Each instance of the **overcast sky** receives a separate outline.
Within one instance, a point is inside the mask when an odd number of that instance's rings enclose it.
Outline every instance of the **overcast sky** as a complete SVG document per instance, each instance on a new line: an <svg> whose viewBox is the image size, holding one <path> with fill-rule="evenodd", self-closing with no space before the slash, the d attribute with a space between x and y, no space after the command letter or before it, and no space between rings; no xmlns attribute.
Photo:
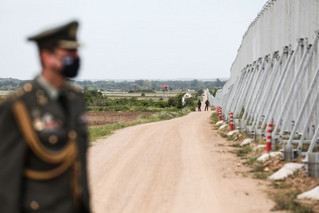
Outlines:
<svg viewBox="0 0 319 213"><path fill-rule="evenodd" d="M230 68L235 58L243 36L250 24L266 2L266 0L56 0L52 1L42 0L1 0L0 9L0 78L32 79L41 71L36 46L32 43L26 41L27 36L74 19L80 21L79 40L85 45L80 50L82 61L81 73L77 79L199 79L228 78L230 74Z"/></svg>

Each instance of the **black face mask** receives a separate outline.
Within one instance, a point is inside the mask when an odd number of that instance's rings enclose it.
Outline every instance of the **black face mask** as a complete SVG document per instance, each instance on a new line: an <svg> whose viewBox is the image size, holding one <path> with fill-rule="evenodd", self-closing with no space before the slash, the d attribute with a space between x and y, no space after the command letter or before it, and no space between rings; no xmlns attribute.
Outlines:
<svg viewBox="0 0 319 213"><path fill-rule="evenodd" d="M79 68L80 68L80 60L77 56L76 58L72 57L66 57L64 58L63 59L63 67L61 72L62 74L63 75L68 78L73 78L77 76Z"/></svg>

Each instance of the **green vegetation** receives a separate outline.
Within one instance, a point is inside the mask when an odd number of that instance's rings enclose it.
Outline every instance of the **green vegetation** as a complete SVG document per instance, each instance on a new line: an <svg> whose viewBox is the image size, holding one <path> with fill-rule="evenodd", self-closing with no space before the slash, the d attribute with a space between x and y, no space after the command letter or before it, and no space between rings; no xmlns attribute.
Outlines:
<svg viewBox="0 0 319 213"><path fill-rule="evenodd" d="M210 119L212 124L216 124L219 120L219 117L217 112L215 111L214 111L211 116Z"/></svg>
<svg viewBox="0 0 319 213"><path fill-rule="evenodd" d="M290 191L276 193L274 196L274 200L276 204L274 208L272 209L273 211L284 210L289 210L293 212L294 213L311 213L315 212L311 208L304 206L297 202L296 201L297 195L300 194L300 191L294 190L288 190Z"/></svg>
<svg viewBox="0 0 319 213"><path fill-rule="evenodd" d="M171 97L169 98L167 103L169 107L174 107L178 109L181 109L187 107L191 108L192 111L195 111L196 107L196 95L195 98L193 97L185 99L185 103L186 104L182 105L182 98L185 94L186 93L181 93L174 97Z"/></svg>
<svg viewBox="0 0 319 213"><path fill-rule="evenodd" d="M89 89L98 89L103 90L114 91L118 90L125 91L132 93L151 92L162 90L161 85L169 85L168 90L171 91L175 90L184 91L188 89L193 90L204 89L208 88L221 87L225 84L225 81L220 81L218 78L214 81L202 81L195 79L188 81L161 81L145 80L125 81L118 82L114 81L94 81L96 82L88 81L77 81L76 83L84 88Z"/></svg>
<svg viewBox="0 0 319 213"><path fill-rule="evenodd" d="M184 105L182 105L182 98L185 93L181 93L173 97L168 98L168 100L159 100L155 101L152 99L146 99L140 100L135 97L127 98L121 98L113 99L108 97L104 95L100 92L96 90L84 90L84 96L86 100L87 108L90 110L106 111L110 111L149 112L157 112L153 114L148 116L144 115L140 115L137 120L130 123L125 123L107 124L103 126L93 126L89 128L90 136L90 141L94 141L98 138L109 135L115 130L126 127L143 123L152 122L163 120L167 120L188 114L190 111L194 111L196 106L195 99L193 98L186 99Z"/></svg>
<svg viewBox="0 0 319 213"><path fill-rule="evenodd" d="M228 136L226 136L228 135L224 133L220 133L220 136L227 139Z"/></svg>
<svg viewBox="0 0 319 213"><path fill-rule="evenodd" d="M90 142L94 141L99 138L112 134L115 130L123 128L134 125L133 123L131 124L121 124L118 123L114 124L109 124L101 126L93 126L89 127L89 140Z"/></svg>
<svg viewBox="0 0 319 213"><path fill-rule="evenodd" d="M266 180L270 175L270 173L265 171L264 172L264 167L262 163L255 161L253 165L252 163L251 165L253 168L252 172L254 173L254 178L259 179L261 179Z"/></svg>
<svg viewBox="0 0 319 213"><path fill-rule="evenodd" d="M138 99L135 97L125 98L127 97L121 98L110 98L104 95L100 92L96 90L84 90L84 96L86 100L88 110L99 111L115 111L148 112L161 112L159 111L173 112L187 107L194 111L196 106L195 99L191 98L186 99L184 105L182 105L182 98L185 93L181 93L173 97L169 97L167 101L165 100L142 99Z"/></svg>
<svg viewBox="0 0 319 213"><path fill-rule="evenodd" d="M141 94L142 92L147 93L159 91L162 91L162 85L168 85L168 91L185 91L188 89L192 90L196 90L210 88L215 88L213 87L219 88L223 86L225 82L218 79L214 81L202 81L195 79L194 80L184 81L177 80L175 81L168 80L168 81L139 80L131 81L115 81L111 80L101 81L75 81L76 84L88 90L113 91L111 92L119 91L123 91L131 93L137 93ZM0 78L0 90L14 90L23 85L29 81L24 81L16 79L10 78Z"/></svg>
<svg viewBox="0 0 319 213"><path fill-rule="evenodd" d="M242 158L246 158L248 153L250 153L252 150L250 146L248 145L245 146L241 148L236 151L236 155Z"/></svg>
<svg viewBox="0 0 319 213"><path fill-rule="evenodd" d="M202 95L203 93L204 95L204 90L202 89L198 89L196 92L196 98Z"/></svg>
<svg viewBox="0 0 319 213"><path fill-rule="evenodd" d="M144 123L153 122L170 119L186 115L187 114L191 111L189 108L182 108L184 109L177 111L179 112L166 112L162 111L149 116L143 115L139 116L139 118L135 121L131 123L125 124L115 123L117 124L109 124L101 126L93 126L89 127L89 138L90 142L94 141L99 138L104 137L113 133L115 130L123 128L140 124Z"/></svg>
<svg viewBox="0 0 319 213"><path fill-rule="evenodd" d="M272 181L271 186L275 188L276 189L284 189L289 187L286 182L282 181Z"/></svg>
<svg viewBox="0 0 319 213"><path fill-rule="evenodd" d="M223 87L219 86L216 86L211 90L208 91L212 94L210 95L213 95L215 97L217 90L221 89ZM218 79L217 78L217 80L218 80Z"/></svg>

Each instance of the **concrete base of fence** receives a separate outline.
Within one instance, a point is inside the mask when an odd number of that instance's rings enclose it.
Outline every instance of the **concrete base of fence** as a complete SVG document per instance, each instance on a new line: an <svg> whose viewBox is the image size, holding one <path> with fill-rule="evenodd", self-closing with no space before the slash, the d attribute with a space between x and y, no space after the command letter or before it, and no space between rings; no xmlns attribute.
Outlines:
<svg viewBox="0 0 319 213"><path fill-rule="evenodd" d="M266 145L262 145L264 144L260 145L257 145L256 148L255 146L253 150L256 151L260 149L265 149L266 147Z"/></svg>
<svg viewBox="0 0 319 213"><path fill-rule="evenodd" d="M282 155L282 153L280 152L272 152L268 153L265 153L258 158L257 161L262 162L263 162L272 157L274 157L278 155Z"/></svg>
<svg viewBox="0 0 319 213"><path fill-rule="evenodd" d="M240 145L242 146L252 143L254 140L250 138L248 138L244 140Z"/></svg>
<svg viewBox="0 0 319 213"><path fill-rule="evenodd" d="M239 130L234 130L229 132L228 131L227 136L231 136L234 135L234 134L239 132Z"/></svg>
<svg viewBox="0 0 319 213"><path fill-rule="evenodd" d="M275 180L282 180L291 175L296 171L303 168L304 166L304 164L294 163L287 163L279 170L270 176L268 179Z"/></svg>
<svg viewBox="0 0 319 213"><path fill-rule="evenodd" d="M216 124L217 126L225 124L224 123L224 121L218 121Z"/></svg>
<svg viewBox="0 0 319 213"><path fill-rule="evenodd" d="M223 124L223 125L219 127L219 131L220 130L224 129L229 126L227 124Z"/></svg>
<svg viewBox="0 0 319 213"><path fill-rule="evenodd" d="M303 193L297 196L298 199L308 199L319 200L319 186L318 186L313 189L309 191Z"/></svg>

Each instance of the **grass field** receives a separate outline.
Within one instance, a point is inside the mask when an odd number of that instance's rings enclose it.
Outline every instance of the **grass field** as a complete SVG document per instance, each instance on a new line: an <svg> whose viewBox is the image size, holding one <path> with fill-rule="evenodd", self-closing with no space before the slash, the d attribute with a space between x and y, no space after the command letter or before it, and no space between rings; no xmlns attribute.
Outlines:
<svg viewBox="0 0 319 213"><path fill-rule="evenodd" d="M90 142L92 142L99 138L107 136L113 133L115 130L144 123L153 122L164 120L172 119L178 117L183 116L192 111L188 108L183 109L176 112L159 112L155 113L141 112L88 112L87 117L89 125L89 138Z"/></svg>
<svg viewBox="0 0 319 213"><path fill-rule="evenodd" d="M149 116L155 113L150 112L118 112L100 111L87 111L86 115L88 122L88 126L98 126L117 123L126 124L134 122L140 116Z"/></svg>
<svg viewBox="0 0 319 213"><path fill-rule="evenodd" d="M177 92L169 92L165 93L161 92L149 93L145 93L144 92L145 96L141 96L142 92L140 93L136 93L118 92L102 92L103 95L108 97L116 99L117 98L127 98L134 97L140 100L147 99L159 100L160 99L166 100L170 97L173 97L180 93L180 92L175 91Z"/></svg>
<svg viewBox="0 0 319 213"><path fill-rule="evenodd" d="M116 99L117 98L125 98L136 97L136 98L141 100L146 99L151 99L158 100L162 98L162 99L166 100L170 97L173 97L180 93L180 92L175 91L177 92L169 92L165 93L161 92L149 93L145 93L144 92L145 96L141 96L142 93L136 93L118 92L103 92L103 95L107 97ZM0 96L4 96L8 95L13 92L12 91L8 91L0 90Z"/></svg>

